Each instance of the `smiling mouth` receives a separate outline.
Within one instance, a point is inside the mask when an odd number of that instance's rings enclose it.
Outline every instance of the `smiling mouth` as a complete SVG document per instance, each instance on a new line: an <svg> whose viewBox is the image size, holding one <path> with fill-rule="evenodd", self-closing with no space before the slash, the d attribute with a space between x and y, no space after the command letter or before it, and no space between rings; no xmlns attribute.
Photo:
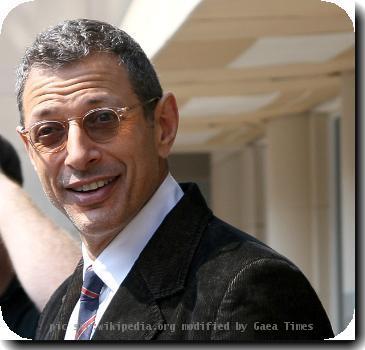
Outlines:
<svg viewBox="0 0 365 350"><path fill-rule="evenodd" d="M88 192L95 191L99 189L104 187L115 180L116 179L114 176L114 178L103 180L98 181L78 187L73 188L72 190L78 192Z"/></svg>

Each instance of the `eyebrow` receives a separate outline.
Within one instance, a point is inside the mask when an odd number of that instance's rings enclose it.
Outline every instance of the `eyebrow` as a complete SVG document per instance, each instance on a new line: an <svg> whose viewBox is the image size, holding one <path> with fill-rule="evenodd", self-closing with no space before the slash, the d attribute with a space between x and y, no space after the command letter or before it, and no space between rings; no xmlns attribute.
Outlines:
<svg viewBox="0 0 365 350"><path fill-rule="evenodd" d="M98 97L93 97L85 99L85 101L81 101L82 106L88 106L88 108L92 108L97 106L101 104L106 104L110 107L125 106L120 103L120 102L118 98L110 96L99 96L101 97L96 96ZM45 108L35 112L32 117L36 119L41 119L56 115L62 115L65 113L61 113L59 108L55 107L47 107Z"/></svg>
<svg viewBox="0 0 365 350"><path fill-rule="evenodd" d="M37 111L32 114L32 118L40 119L43 118L48 117L48 116L57 114L57 108L45 108L38 111Z"/></svg>
<svg viewBox="0 0 365 350"><path fill-rule="evenodd" d="M105 98L99 98L95 97L97 98L90 98L85 101L85 105L87 105L92 106L97 105L101 103L107 102Z"/></svg>
<svg viewBox="0 0 365 350"><path fill-rule="evenodd" d="M119 98L109 95L105 95L107 96L99 96L88 98L84 101L82 101L84 105L87 105L91 107L102 104L106 103L109 104L110 107L114 107L121 104Z"/></svg>

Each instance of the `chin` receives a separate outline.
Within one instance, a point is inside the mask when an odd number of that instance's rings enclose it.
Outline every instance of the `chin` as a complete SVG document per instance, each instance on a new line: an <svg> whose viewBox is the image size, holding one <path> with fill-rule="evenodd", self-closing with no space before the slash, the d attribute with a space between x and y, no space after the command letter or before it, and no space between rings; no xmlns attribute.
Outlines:
<svg viewBox="0 0 365 350"><path fill-rule="evenodd" d="M97 216L81 214L73 215L68 215L69 218L81 234L86 237L96 236L115 235L121 231L122 229L121 225L118 225L118 223L113 223L110 217L110 212L109 215Z"/></svg>

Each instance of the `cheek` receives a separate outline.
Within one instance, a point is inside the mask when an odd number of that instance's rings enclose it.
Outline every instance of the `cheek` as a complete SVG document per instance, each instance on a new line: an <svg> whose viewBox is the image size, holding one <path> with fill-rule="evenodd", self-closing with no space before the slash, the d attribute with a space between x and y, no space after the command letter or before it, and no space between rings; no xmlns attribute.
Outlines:
<svg viewBox="0 0 365 350"><path fill-rule="evenodd" d="M57 172L56 159L50 159L52 160L41 158L34 158L33 164L35 168L37 174L39 178L45 193L49 198L55 197L57 189L56 187L57 181Z"/></svg>
<svg viewBox="0 0 365 350"><path fill-rule="evenodd" d="M136 163L136 167L138 167L142 173L148 172L152 172L150 175L153 175L153 173L156 169L158 162L159 158L158 153L152 139L145 138L143 142L136 147L136 151L133 156L134 156L134 162Z"/></svg>
<svg viewBox="0 0 365 350"><path fill-rule="evenodd" d="M38 171L38 175L44 191L47 196L51 199L53 197L55 197L55 191L52 185L53 179L52 175L50 171L43 171L46 169L42 169L42 171Z"/></svg>
<svg viewBox="0 0 365 350"><path fill-rule="evenodd" d="M121 131L118 143L114 148L115 151L114 154L118 155L119 158L128 162L135 162L139 167L144 164L148 167L148 163L154 162L158 155L155 143L154 136L154 129L150 128L145 125L143 127L139 127L128 125Z"/></svg>

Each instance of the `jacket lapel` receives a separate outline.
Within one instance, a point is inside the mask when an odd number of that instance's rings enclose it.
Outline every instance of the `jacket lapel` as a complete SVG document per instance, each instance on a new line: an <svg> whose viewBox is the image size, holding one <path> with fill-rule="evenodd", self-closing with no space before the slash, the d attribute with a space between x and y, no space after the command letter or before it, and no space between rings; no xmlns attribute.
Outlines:
<svg viewBox="0 0 365 350"><path fill-rule="evenodd" d="M120 287L101 319L94 334L92 340L149 340L153 338L164 321L163 317L158 306L149 291L143 279L135 268L126 278Z"/></svg>
<svg viewBox="0 0 365 350"><path fill-rule="evenodd" d="M61 305L59 310L52 324L49 328L49 332L45 339L54 340L63 340L65 335L68 323L72 312L79 298L82 284L82 276L83 260L81 259L76 268L75 271L71 277L67 290L61 301Z"/></svg>
<svg viewBox="0 0 365 350"><path fill-rule="evenodd" d="M164 220L137 260L131 271L123 282L100 321L98 327L93 336L93 340L146 340L153 339L163 328L165 320L158 301L162 298L166 298L175 294L183 289L189 268L202 234L206 227L212 215L196 185L182 185L185 194L179 202Z"/></svg>
<svg viewBox="0 0 365 350"><path fill-rule="evenodd" d="M185 193L178 203L166 217L142 253L136 265L144 279L149 289L156 300L164 297L173 295L183 289L188 271L197 247L200 241L203 232L212 216L212 214L198 188L195 184L180 184Z"/></svg>

